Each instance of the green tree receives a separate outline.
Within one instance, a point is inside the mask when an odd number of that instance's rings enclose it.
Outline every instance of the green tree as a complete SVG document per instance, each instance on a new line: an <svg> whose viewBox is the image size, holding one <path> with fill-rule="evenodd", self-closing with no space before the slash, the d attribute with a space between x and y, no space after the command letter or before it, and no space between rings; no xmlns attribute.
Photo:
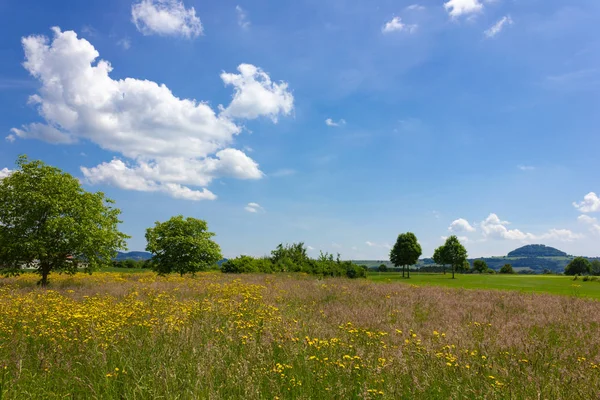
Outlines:
<svg viewBox="0 0 600 400"><path fill-rule="evenodd" d="M487 272L488 268L488 267L487 263L483 260L477 259L479 260L474 260L473 265L473 270L478 272L483 273Z"/></svg>
<svg viewBox="0 0 600 400"><path fill-rule="evenodd" d="M407 232L399 235L395 244L390 253L390 260L395 267L402 266L403 270L403 278L404 276L404 271L406 266L410 266L416 264L422 253L421 247L415 235L411 232ZM410 279L410 268L408 268L408 273L407 275Z"/></svg>
<svg viewBox="0 0 600 400"><path fill-rule="evenodd" d="M515 273L513 268L511 264L504 264L506 265L502 266L499 272L502 274L513 274Z"/></svg>
<svg viewBox="0 0 600 400"><path fill-rule="evenodd" d="M155 226L146 230L147 250L153 254L152 263L153 270L162 275L174 272L181 274L194 273L208 269L222 258L219 245L211 239L215 234L208 231L207 223L203 220L192 218L185 218L181 215L170 218L167 222L156 222Z"/></svg>
<svg viewBox="0 0 600 400"><path fill-rule="evenodd" d="M467 259L467 251L456 236L452 235L453 236L448 237L443 247L443 254L442 258L449 264L452 266L452 279L456 278L455 277L455 271L461 268L464 264Z"/></svg>
<svg viewBox="0 0 600 400"><path fill-rule="evenodd" d="M17 161L18 168L10 175L0 180L0 271L4 274L19 274L24 267L33 267L41 277L39 284L45 287L48 283L48 277L51 272L62 272L72 274L81 268L90 273L102 266L110 266L119 249L124 249L127 236L118 230L120 210L112 207L113 201L106 198L102 192L90 193L85 191L77 179L55 167L49 166L40 161L29 161L26 156L21 156Z"/></svg>
<svg viewBox="0 0 600 400"><path fill-rule="evenodd" d="M592 265L588 259L581 257L575 257L565 268L565 275L578 275L587 274L591 272Z"/></svg>
<svg viewBox="0 0 600 400"><path fill-rule="evenodd" d="M385 264L380 264L378 268L378 271L381 272L387 272L388 270L387 265Z"/></svg>
<svg viewBox="0 0 600 400"><path fill-rule="evenodd" d="M596 259L592 260L594 261L591 261L591 269L590 273L593 275L598 276L600 276L600 260Z"/></svg>
<svg viewBox="0 0 600 400"><path fill-rule="evenodd" d="M432 257L432 258L436 265L441 265L443 269L443 274L447 273L446 272L445 269L445 265L447 264L446 260L444 258L444 246L438 246L440 247L436 248Z"/></svg>

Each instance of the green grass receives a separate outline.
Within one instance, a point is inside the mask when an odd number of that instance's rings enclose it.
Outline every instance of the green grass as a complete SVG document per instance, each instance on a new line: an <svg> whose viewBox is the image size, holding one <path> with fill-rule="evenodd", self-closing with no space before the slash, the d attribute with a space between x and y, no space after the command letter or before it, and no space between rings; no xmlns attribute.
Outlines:
<svg viewBox="0 0 600 400"><path fill-rule="evenodd" d="M456 274L456 279L451 279L451 274L411 273L411 279L403 279L401 273L374 273L369 274L368 278L373 281L380 282L402 282L422 286L443 286L470 289L493 289L556 294L563 295L572 295L600 299L600 281L589 281L585 282L580 278L574 282L572 277L564 276L530 275L504 275L470 274L466 275Z"/></svg>

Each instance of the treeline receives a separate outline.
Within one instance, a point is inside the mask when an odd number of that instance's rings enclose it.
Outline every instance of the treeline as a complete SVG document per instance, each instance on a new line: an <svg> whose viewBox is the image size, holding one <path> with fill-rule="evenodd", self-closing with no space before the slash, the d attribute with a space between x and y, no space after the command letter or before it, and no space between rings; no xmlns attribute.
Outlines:
<svg viewBox="0 0 600 400"><path fill-rule="evenodd" d="M341 261L339 253L335 259L333 254L325 253L321 252L319 257L315 259L308 256L305 244L301 242L288 245L279 244L276 249L271 252L271 256L261 257L257 258L244 255L228 260L220 266L221 271L225 273L263 273L286 272L301 272L314 275L322 276L335 277L362 278L366 277L367 269L366 265L360 266L350 261Z"/></svg>
<svg viewBox="0 0 600 400"><path fill-rule="evenodd" d="M152 259L143 260L125 259L123 260L112 260L112 267L116 268L135 269L152 269Z"/></svg>

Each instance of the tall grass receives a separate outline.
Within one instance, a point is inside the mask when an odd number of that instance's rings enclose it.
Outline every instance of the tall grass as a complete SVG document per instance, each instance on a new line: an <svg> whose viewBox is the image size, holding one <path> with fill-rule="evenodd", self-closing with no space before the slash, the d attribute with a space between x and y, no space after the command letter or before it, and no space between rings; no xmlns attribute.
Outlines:
<svg viewBox="0 0 600 400"><path fill-rule="evenodd" d="M300 275L254 275L235 277L211 272L191 277L159 278L152 274L104 274L55 277L48 291L36 289L34 276L0 280L0 399L44 398L193 399L197 398L292 399L345 398L500 399L591 399L600 396L600 302L572 297L425 287L333 279L322 280Z"/></svg>

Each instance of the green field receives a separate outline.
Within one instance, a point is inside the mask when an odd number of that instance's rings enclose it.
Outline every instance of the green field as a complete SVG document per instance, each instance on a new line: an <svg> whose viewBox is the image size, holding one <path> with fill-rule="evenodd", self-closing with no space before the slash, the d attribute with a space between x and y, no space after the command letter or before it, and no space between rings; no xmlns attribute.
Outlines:
<svg viewBox="0 0 600 400"><path fill-rule="evenodd" d="M451 279L451 274L427 274L411 273L411 279L403 279L401 273L380 273L374 272L369 274L368 278L373 281L380 282L402 282L422 286L443 286L470 289L488 289L511 290L526 292L534 292L576 296L600 299L600 280L583 282L581 278L573 282L573 277L561 276L533 275L503 275L471 274L465 275L457 274L455 280Z"/></svg>

